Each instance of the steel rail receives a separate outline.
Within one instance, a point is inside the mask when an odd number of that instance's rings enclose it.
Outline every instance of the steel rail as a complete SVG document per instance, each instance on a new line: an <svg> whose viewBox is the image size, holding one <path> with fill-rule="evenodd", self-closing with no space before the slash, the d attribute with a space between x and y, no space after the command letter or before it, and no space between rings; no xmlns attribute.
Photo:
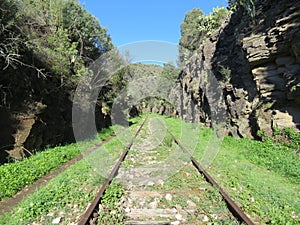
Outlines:
<svg viewBox="0 0 300 225"><path fill-rule="evenodd" d="M124 152L123 152L118 161L115 165L110 174L105 181L98 192L96 197L86 211L82 218L79 222L78 225L85 225L90 224L89 221L94 214L98 214L96 211L99 206L100 203L104 193L107 187L111 182L112 180L116 175L122 163L126 157L135 140L145 123L147 119L148 118L146 118L141 125Z"/></svg>
<svg viewBox="0 0 300 225"><path fill-rule="evenodd" d="M181 144L171 132L167 129L167 131L172 137L175 142L180 148L181 150L189 155L191 161L200 173L204 175L205 179L215 187L216 187L219 192L220 193L227 204L229 209L234 216L241 222L243 222L247 224L248 225L255 225L254 223L240 208L229 196L222 188L209 174L197 161L185 147L181 145Z"/></svg>

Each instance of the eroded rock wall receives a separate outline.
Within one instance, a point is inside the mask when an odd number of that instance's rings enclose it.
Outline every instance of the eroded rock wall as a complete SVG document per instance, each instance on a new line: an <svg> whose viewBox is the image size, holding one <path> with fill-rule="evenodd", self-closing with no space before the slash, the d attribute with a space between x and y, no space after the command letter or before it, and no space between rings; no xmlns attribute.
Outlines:
<svg viewBox="0 0 300 225"><path fill-rule="evenodd" d="M204 40L186 66L180 78L177 91L171 94L176 100L176 107L181 117L186 120L196 122L205 122L210 125L212 121L223 121L226 125L227 133L240 137L257 137L257 131L262 130L272 135L272 127L276 126L280 128L289 127L299 127L300 119L300 0L280 0L276 2L269 0L256 1L254 17L250 16L248 12L243 8L232 15L228 22L225 22L222 28Z"/></svg>
<svg viewBox="0 0 300 225"><path fill-rule="evenodd" d="M72 117L73 95L75 91L75 87L62 82L57 78L50 75L45 78L37 76L37 72L33 69L20 66L15 68L11 67L2 72L0 79L0 92L1 96L0 113L0 164L7 162L9 158L20 159L33 153L41 150L48 146L54 146L75 141L73 133L72 122ZM96 125L99 130L110 125L110 118L105 117L101 111L101 107L97 106L96 110Z"/></svg>

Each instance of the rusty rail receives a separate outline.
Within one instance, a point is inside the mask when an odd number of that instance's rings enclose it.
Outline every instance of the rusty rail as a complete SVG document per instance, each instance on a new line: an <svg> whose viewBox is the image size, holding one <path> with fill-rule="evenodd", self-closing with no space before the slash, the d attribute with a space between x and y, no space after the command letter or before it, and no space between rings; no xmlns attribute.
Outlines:
<svg viewBox="0 0 300 225"><path fill-rule="evenodd" d="M256 225L252 221L240 208L229 196L215 180L210 176L208 172L204 170L204 169L190 153L189 151L185 149L171 132L167 129L167 132L171 135L175 142L180 148L185 153L189 154L190 160L200 173L204 175L205 179L215 187L216 187L219 192L222 196L228 206L228 208L231 212L240 222L244 222L248 225Z"/></svg>
<svg viewBox="0 0 300 225"><path fill-rule="evenodd" d="M204 175L205 179L215 187L216 187L219 192L227 204L228 208L231 212L241 223L243 222L249 225L255 225L251 220L239 207L229 196L222 188L197 161L190 153L187 149L185 149L172 133L167 129L167 131L172 137L175 142L180 148L181 150L189 155L191 161L200 173ZM96 218L98 215L97 211L102 198L105 191L107 187L111 182L116 175L119 169L121 164L124 160L133 144L134 141L138 135L145 123L147 118L146 118L141 125L124 152L123 152L118 161L111 172L108 178L106 179L98 193L97 196L91 204L78 224L83 225L93 224L97 221L91 221L92 218Z"/></svg>
<svg viewBox="0 0 300 225"><path fill-rule="evenodd" d="M148 118L146 118L141 125L135 135L132 139L130 143L128 145L126 149L122 154L108 177L105 181L100 189L97 194L97 196L93 201L86 211L82 218L78 224L79 225L85 225L89 224L89 220L91 219L94 214L99 214L97 213L97 209L99 206L100 202L107 187L111 182L112 180L116 175L119 169L122 162L123 162L127 155L129 151L132 146L134 141L138 135L145 123L147 119Z"/></svg>

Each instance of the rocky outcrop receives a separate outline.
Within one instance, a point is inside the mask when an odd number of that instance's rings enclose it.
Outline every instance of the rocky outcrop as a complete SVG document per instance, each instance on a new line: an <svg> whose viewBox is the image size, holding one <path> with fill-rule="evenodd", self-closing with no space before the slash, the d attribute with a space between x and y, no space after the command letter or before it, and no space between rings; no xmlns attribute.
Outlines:
<svg viewBox="0 0 300 225"><path fill-rule="evenodd" d="M273 126L281 128L288 127L297 127L300 122L300 2L296 0L280 0L276 2L269 0L262 1L255 1L255 10L253 18L244 8L239 9L220 29L203 41L181 74L177 91L172 94L173 98L177 98L176 107L183 119L195 122L205 122L211 125L214 122L224 122L227 133L240 137L257 137L257 131L262 130L271 135Z"/></svg>
<svg viewBox="0 0 300 225"><path fill-rule="evenodd" d="M21 159L35 151L39 151L48 146L52 146L75 141L73 133L72 122L72 96L75 88L63 83L58 79L50 75L46 78L38 77L35 70L21 67L9 68L2 73L0 80L1 86L6 88L0 89L1 96L0 113L0 164L8 161L9 158L17 159ZM104 118L99 106L96 110L97 115L96 120L96 124L97 128L105 127L110 124L110 118Z"/></svg>
<svg viewBox="0 0 300 225"><path fill-rule="evenodd" d="M6 162L9 157L16 159L21 159L26 155L31 154L36 150L42 149L46 146L54 145L65 142L69 142L73 140L71 121L71 113L72 105L71 100L68 95L68 89L59 88L59 83L55 79L38 77L33 69L27 68L22 68L22 65L15 68L9 68L1 74L1 83L3 87L7 87L7 89L2 89L2 93L7 93L2 102L0 109L1 115L1 122L5 126L1 126L0 141L0 163Z"/></svg>

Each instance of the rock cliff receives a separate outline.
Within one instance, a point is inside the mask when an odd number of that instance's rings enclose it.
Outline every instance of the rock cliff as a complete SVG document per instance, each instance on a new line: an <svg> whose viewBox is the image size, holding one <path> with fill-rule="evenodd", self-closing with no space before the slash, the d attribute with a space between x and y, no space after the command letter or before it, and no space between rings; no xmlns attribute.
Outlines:
<svg viewBox="0 0 300 225"><path fill-rule="evenodd" d="M176 98L176 107L179 114L183 119L194 122L206 122L209 126L213 122L225 122L227 133L239 137L257 137L257 131L262 130L271 136L273 127L283 128L288 127L299 127L300 119L300 0L278 0L275 5L271 0L256 1L254 15L250 16L247 10L241 8L231 15L230 19L224 23L220 29L202 41L199 47L185 67L179 78L178 88L172 94L172 98Z"/></svg>
<svg viewBox="0 0 300 225"><path fill-rule="evenodd" d="M9 157L16 159L20 159L36 150L40 150L46 147L75 141L74 138L72 124L72 103L74 91L74 87L62 84L58 79L50 76L46 78L38 77L35 70L20 66L15 68L9 68L2 73L0 81L3 87L8 87L7 90L0 89L1 97L2 101L0 105L0 164L6 162ZM105 127L110 124L110 118L104 116L101 112L101 108L99 106L96 110L97 115L96 124L97 128Z"/></svg>

